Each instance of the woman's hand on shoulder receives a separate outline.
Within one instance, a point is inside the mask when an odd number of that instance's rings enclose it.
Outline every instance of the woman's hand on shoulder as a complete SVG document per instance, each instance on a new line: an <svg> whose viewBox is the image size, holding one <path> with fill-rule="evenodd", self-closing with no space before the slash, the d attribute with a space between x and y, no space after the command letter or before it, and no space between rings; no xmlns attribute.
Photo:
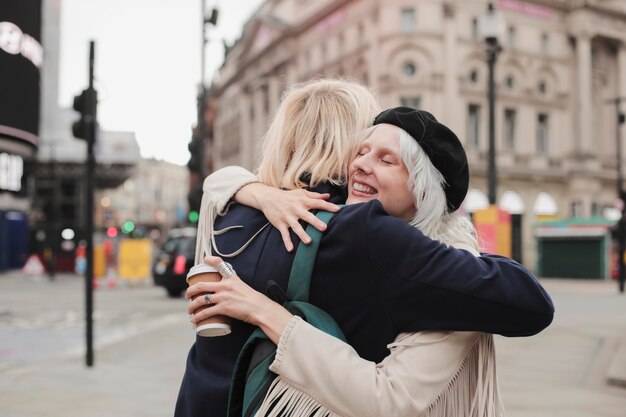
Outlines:
<svg viewBox="0 0 626 417"><path fill-rule="evenodd" d="M312 225L321 232L326 231L326 225L308 210L323 210L335 213L339 210L338 206L327 201L331 194L322 194L302 189L290 190L282 190L259 183L244 186L236 195L236 200L241 203L261 210L270 223L279 231L286 249L292 251L294 246L289 233L289 228L306 244L310 243L311 239L302 226L300 220Z"/></svg>

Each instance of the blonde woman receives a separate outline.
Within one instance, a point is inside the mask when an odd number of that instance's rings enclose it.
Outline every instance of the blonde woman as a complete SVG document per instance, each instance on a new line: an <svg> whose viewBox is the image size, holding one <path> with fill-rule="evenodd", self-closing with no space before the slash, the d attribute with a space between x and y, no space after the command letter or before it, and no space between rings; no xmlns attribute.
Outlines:
<svg viewBox="0 0 626 417"><path fill-rule="evenodd" d="M396 189L390 182L391 188L378 187L375 201L347 206L332 218L323 236L317 256L310 291L310 301L333 316L358 354L365 359L380 363L388 353L387 346L399 333L423 330L471 330L517 335L533 334L547 326L553 318L553 308L548 296L530 273L511 260L492 256L476 257L469 252L450 248L425 236L407 223L415 209L412 197L387 191ZM354 117L362 112L367 101L346 99L345 90L364 91L363 87L350 83L323 80L297 87L286 95L270 130L278 133L265 138L262 167L268 157L282 164L268 171L272 179L261 177L264 182L277 184L290 189L303 185L321 194L328 193L330 202L344 202L346 195L343 186L347 179L347 163L340 169L324 160L335 154L329 147L344 148L343 140L350 143L349 149L356 149L358 132L365 127L356 125L355 120L368 120L372 116ZM260 211L241 205L232 205L226 213L215 220L214 227L209 224L210 210L203 210L201 235L213 228L216 232L199 239L199 260L207 252L227 258L241 277L256 291L264 292L268 281L273 280L285 289L294 254L284 249L281 233L270 224ZM225 415L227 391L237 354L254 327L244 321L233 321L231 335L220 338L198 338L190 351L176 409L176 416ZM459 205L468 186L461 183L446 191L446 200ZM290 171L292 162L300 149L292 144L297 140L308 149L296 170ZM336 127L320 137L321 122ZM352 188L351 192L373 194L361 184ZM332 115L352 105L338 123ZM307 131L314 136L301 138ZM315 114L312 108L325 114ZM315 106L321 100L325 105Z"/></svg>
<svg viewBox="0 0 626 417"><path fill-rule="evenodd" d="M473 332L428 332L402 333L389 345L390 355L379 364L361 359L351 346L316 329L266 297L250 288L236 276L225 285L190 288L189 293L212 290L214 306L193 319L198 320L209 314L226 314L258 326L278 345L279 355L269 368L279 376L256 417L279 415L286 408L299 409L293 416L346 416L361 417L389 415L400 417L418 416L493 417L501 415L502 409L498 388L492 335ZM383 122L399 120L413 132L412 136L393 124L379 123L364 132L364 140L351 164L347 204L361 203L374 197L355 192L355 184L377 185L377 192L384 192L383 187L396 192L395 206L411 200L412 215L408 221L431 237L458 248L462 248L478 256L478 247L473 227L466 217L450 211L444 190L446 180L421 146L427 146L432 153L443 149L432 142L447 139L437 135L439 123L427 112L400 108L389 110L375 120ZM255 189L245 188L239 193L239 198L251 193L260 201L281 199L280 194L261 186ZM439 157L438 164L449 170L463 160L450 153ZM233 178L219 181L214 177L206 181L211 190L219 183L233 182ZM221 258L207 257L207 261L215 266L221 262ZM463 153L460 144L452 138L453 150ZM236 177L250 175L228 169ZM188 311L193 312L199 305L192 303ZM413 136L422 138L422 145Z"/></svg>

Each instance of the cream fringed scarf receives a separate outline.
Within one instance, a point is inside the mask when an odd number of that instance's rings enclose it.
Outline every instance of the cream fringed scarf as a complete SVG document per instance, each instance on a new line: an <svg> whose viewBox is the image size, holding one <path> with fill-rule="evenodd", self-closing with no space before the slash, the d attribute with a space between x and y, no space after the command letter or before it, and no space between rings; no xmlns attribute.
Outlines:
<svg viewBox="0 0 626 417"><path fill-rule="evenodd" d="M446 387L426 409L414 417L499 417L503 415L503 409L500 397L496 370L495 351L492 334L480 334L476 341L460 364L458 369ZM342 417L335 412L322 405L307 394L288 384L278 376L272 384L260 409L255 417Z"/></svg>
<svg viewBox="0 0 626 417"><path fill-rule="evenodd" d="M215 240L214 236L224 232L229 229L214 232L214 221L218 215L223 215L227 212L232 198L242 186L259 181L256 176L243 168L233 166L220 169L212 174L204 180L203 187L203 194L200 208L195 256L195 264L199 264L203 262L204 255L211 253L211 249L215 247ZM219 255L226 256L235 256L236 254Z"/></svg>
<svg viewBox="0 0 626 417"><path fill-rule="evenodd" d="M205 255L211 253L212 242L213 238L213 224L218 213L218 207L219 203L217 204L211 200L208 194L204 192L202 197L198 225L195 258L195 265L202 263Z"/></svg>

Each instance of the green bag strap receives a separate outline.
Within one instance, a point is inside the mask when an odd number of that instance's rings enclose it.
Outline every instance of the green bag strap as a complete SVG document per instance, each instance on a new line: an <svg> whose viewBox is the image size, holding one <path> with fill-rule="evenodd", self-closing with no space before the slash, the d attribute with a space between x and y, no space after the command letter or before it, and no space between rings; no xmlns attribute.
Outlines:
<svg viewBox="0 0 626 417"><path fill-rule="evenodd" d="M298 246L291 270L287 292L287 296L292 300L302 301L307 302L309 297L309 289L312 272L321 238L323 233L310 224L305 231L310 236L312 240L310 244L306 245L301 242ZM335 213L325 211L319 211L316 216L320 220L327 224Z"/></svg>

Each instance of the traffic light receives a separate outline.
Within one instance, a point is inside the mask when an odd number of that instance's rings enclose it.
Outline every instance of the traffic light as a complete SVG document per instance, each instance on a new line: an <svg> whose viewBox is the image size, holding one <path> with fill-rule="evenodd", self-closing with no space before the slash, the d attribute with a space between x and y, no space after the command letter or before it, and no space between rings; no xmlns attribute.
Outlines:
<svg viewBox="0 0 626 417"><path fill-rule="evenodd" d="M190 223L197 223L199 219L199 214L197 210L191 210L188 215L188 219Z"/></svg>
<svg viewBox="0 0 626 417"><path fill-rule="evenodd" d="M134 231L135 229L135 224L132 220L128 220L122 225L121 229L123 233L128 234Z"/></svg>
<svg viewBox="0 0 626 417"><path fill-rule="evenodd" d="M187 166L190 172L201 172L202 162L201 147L200 138L192 138L188 145L188 149L190 152L190 158L187 164Z"/></svg>
<svg viewBox="0 0 626 417"><path fill-rule="evenodd" d="M97 91L92 88L87 88L78 95L74 97L73 105L73 109L80 114L80 119L72 124L72 132L74 137L85 140L95 140L92 136L92 126L95 122L96 118L97 96Z"/></svg>

